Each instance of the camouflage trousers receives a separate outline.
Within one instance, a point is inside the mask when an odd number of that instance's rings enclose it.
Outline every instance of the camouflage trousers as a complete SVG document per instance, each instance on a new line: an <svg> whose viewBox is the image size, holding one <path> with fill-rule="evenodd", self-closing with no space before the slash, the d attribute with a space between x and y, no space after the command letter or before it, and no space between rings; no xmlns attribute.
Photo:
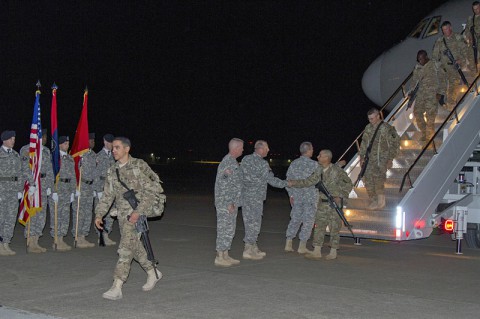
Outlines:
<svg viewBox="0 0 480 319"><path fill-rule="evenodd" d="M460 93L461 86L462 84L460 76L458 72L453 66L449 66L447 69L446 75L447 79L447 84L446 99L447 107L449 111L453 110L453 109L457 102L458 97Z"/></svg>
<svg viewBox="0 0 480 319"><path fill-rule="evenodd" d="M378 195L384 195L384 185L386 180L387 164L387 160L381 159L379 164L376 158L371 157L369 162L363 178L364 183L369 197L372 198L376 197Z"/></svg>
<svg viewBox="0 0 480 319"><path fill-rule="evenodd" d="M150 260L148 260L146 251L140 239L140 234L136 231L135 226L126 220L124 217L121 221L119 218L121 237L118 250L117 250L119 257L114 272L114 279L121 279L124 283L127 279L130 271L132 260L135 259L146 272L154 268Z"/></svg>
<svg viewBox="0 0 480 319"><path fill-rule="evenodd" d="M342 226L342 222L335 209L331 208L328 202L323 202L320 198L318 208L316 213L315 222L316 226L314 232L313 247L317 246L322 247L324 242L324 238L326 233L326 227L329 226L330 232L330 244L331 248L338 249L339 247L340 237L339 233Z"/></svg>
<svg viewBox="0 0 480 319"><path fill-rule="evenodd" d="M77 217L76 215L78 210L78 236L88 236L92 224L93 210L93 190L92 185L88 185L82 182L80 198L79 209L77 209L78 205L78 199L76 196L72 205L72 236L75 237Z"/></svg>
<svg viewBox="0 0 480 319"><path fill-rule="evenodd" d="M67 234L70 221L70 217L71 205L70 201L71 193L65 192L67 193L58 193L57 214L57 236L62 237L66 236ZM53 204L50 215L50 233L53 238L55 235L55 204Z"/></svg>
<svg viewBox="0 0 480 319"><path fill-rule="evenodd" d="M42 206L41 211L39 211L32 217L30 217L29 221L30 225L25 227L24 232L24 237L27 238L28 232L30 232L29 236L37 236L39 237L43 235L43 230L45 226L47 214L48 198L46 194L46 188L44 191L42 188L42 199L41 197Z"/></svg>
<svg viewBox="0 0 480 319"><path fill-rule="evenodd" d="M230 213L227 208L216 208L217 216L217 227L216 250L219 251L225 251L230 250L234 235L235 235L236 223L238 208L234 213Z"/></svg>
<svg viewBox="0 0 480 319"><path fill-rule="evenodd" d="M301 225L301 230L299 234L299 239L302 241L306 241L310 238L315 218L315 213L317 209L317 205L316 202L306 201L302 201L298 200L294 202L294 203L290 214L291 218L287 228L286 234L286 238L291 240L295 237Z"/></svg>
<svg viewBox="0 0 480 319"><path fill-rule="evenodd" d="M0 235L3 243L10 243L11 239L13 238L14 228L16 224L16 220L18 213L18 209L19 203L17 195L17 191L14 191L5 189L0 192Z"/></svg>
<svg viewBox="0 0 480 319"><path fill-rule="evenodd" d="M254 200L244 201L249 203L242 206L242 215L244 223L245 232L244 241L245 244L256 244L261 228L263 209L263 200L258 200Z"/></svg>
<svg viewBox="0 0 480 319"><path fill-rule="evenodd" d="M421 100L415 101L415 106L413 110L414 115L416 123L418 127L422 134L421 141L429 141L433 136L435 132L435 119L438 112L438 103L435 98L432 100Z"/></svg>

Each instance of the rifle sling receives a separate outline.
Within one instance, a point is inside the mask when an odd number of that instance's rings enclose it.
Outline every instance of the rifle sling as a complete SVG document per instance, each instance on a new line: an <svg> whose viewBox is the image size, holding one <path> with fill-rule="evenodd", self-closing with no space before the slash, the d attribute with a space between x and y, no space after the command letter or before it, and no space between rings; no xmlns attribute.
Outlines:
<svg viewBox="0 0 480 319"><path fill-rule="evenodd" d="M372 138L373 139L371 139L366 151L365 157L368 157L368 155L370 152L377 134L380 127L384 122L382 120L377 127Z"/></svg>

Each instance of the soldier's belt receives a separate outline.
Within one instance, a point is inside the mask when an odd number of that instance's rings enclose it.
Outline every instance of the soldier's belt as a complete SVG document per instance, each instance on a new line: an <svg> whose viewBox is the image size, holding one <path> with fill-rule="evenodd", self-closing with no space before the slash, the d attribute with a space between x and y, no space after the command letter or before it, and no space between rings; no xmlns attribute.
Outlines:
<svg viewBox="0 0 480 319"><path fill-rule="evenodd" d="M45 173L41 173L40 176L40 178L45 178L46 176L46 174Z"/></svg>
<svg viewBox="0 0 480 319"><path fill-rule="evenodd" d="M106 177L102 176L100 176L100 180L106 180Z"/></svg>
<svg viewBox="0 0 480 319"><path fill-rule="evenodd" d="M0 177L0 181L18 181L18 177Z"/></svg>
<svg viewBox="0 0 480 319"><path fill-rule="evenodd" d="M82 179L82 182L88 185L89 185L93 184L93 180L86 180Z"/></svg>
<svg viewBox="0 0 480 319"><path fill-rule="evenodd" d="M64 183L68 183L72 180L70 179L66 179L60 178L59 181Z"/></svg>

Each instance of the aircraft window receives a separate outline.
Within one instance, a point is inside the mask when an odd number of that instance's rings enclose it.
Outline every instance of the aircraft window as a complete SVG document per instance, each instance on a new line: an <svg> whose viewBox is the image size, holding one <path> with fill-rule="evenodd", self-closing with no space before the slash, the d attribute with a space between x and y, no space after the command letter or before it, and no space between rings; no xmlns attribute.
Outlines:
<svg viewBox="0 0 480 319"><path fill-rule="evenodd" d="M422 20L415 28L410 34L409 37L418 38L420 37L425 26L429 20L429 18Z"/></svg>
<svg viewBox="0 0 480 319"><path fill-rule="evenodd" d="M426 34L425 32L424 38L435 35L439 33L439 28L441 20L441 16L437 16L433 17L428 26L427 29Z"/></svg>

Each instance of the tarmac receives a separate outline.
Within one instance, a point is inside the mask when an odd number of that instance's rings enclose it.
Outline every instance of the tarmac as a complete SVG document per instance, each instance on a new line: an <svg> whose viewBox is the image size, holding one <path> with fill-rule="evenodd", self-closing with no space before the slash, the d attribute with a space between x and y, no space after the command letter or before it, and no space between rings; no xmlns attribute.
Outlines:
<svg viewBox="0 0 480 319"><path fill-rule="evenodd" d="M480 316L479 290L480 250L464 248L463 255L455 255L455 243L448 234L432 235L429 239L406 242L393 242L362 240L362 246L355 246L352 238L342 237L337 260L310 261L297 253L287 253L283 250L290 209L287 196L283 191L270 191L265 205L263 224L258 246L268 254L263 260L254 261L240 259L243 247L243 223L239 212L236 233L230 255L242 261L238 266L224 268L214 267L216 228L216 218L211 191L206 189L192 194L187 192L167 193L167 205L165 215L159 220L149 222L152 244L163 278L151 292L140 290L146 279L146 274L137 263L133 261L130 277L123 287L123 299L116 301L104 300L101 294L111 287L113 270L117 260L116 246L81 249L77 248L67 252L56 252L51 249L52 240L46 228L39 244L50 249L46 254L26 254L22 225L17 225L12 245L17 255L0 258L0 319L116 318L350 318L476 318ZM120 235L116 223L111 238L118 241ZM323 247L324 256L328 253L328 247ZM88 239L97 239L93 232ZM67 242L73 244L70 233ZM299 245L294 239L294 249Z"/></svg>

